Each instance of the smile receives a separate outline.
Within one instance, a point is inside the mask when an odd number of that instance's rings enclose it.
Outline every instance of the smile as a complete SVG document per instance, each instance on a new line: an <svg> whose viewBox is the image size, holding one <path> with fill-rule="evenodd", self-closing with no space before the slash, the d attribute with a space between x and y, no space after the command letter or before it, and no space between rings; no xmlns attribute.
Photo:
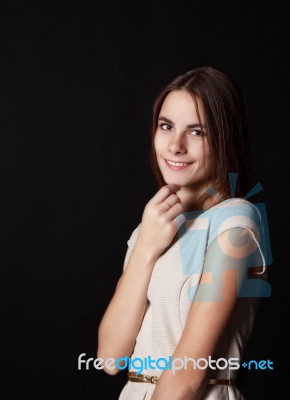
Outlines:
<svg viewBox="0 0 290 400"><path fill-rule="evenodd" d="M191 163L179 162L177 162L165 159L165 162L170 169L175 170L182 170L186 168L187 167L193 163L189 162Z"/></svg>

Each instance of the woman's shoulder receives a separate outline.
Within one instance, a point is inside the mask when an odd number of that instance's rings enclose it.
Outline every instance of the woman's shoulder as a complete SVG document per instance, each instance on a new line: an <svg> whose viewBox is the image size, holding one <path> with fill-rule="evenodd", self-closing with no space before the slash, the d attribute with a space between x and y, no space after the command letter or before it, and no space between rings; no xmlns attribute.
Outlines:
<svg viewBox="0 0 290 400"><path fill-rule="evenodd" d="M260 213L258 207L244 198L231 198L222 201L211 208L210 210L213 216L216 215L222 214L226 215L227 214L232 215L236 214L237 216L240 215L246 215L250 218L256 218Z"/></svg>
<svg viewBox="0 0 290 400"><path fill-rule="evenodd" d="M245 199L241 198L231 198L223 201L211 208L210 217L210 228L211 234L209 235L213 238L226 230L237 227L241 227L250 229L254 234L258 234L260 230L261 222L261 215L259 210L257 206Z"/></svg>

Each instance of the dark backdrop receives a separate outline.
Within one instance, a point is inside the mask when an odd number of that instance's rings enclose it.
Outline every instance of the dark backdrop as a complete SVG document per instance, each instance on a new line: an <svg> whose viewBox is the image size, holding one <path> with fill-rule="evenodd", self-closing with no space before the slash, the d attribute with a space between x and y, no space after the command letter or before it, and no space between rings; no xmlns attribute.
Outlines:
<svg viewBox="0 0 290 400"><path fill-rule="evenodd" d="M287 145L289 126L288 118L289 66L286 56L289 49L289 1L259 3L242 1L176 1L116 2L59 1L55 4L48 2L11 1L1 12L1 108L1 231L1 369L0 399L51 399L59 395L64 399L116 399L126 380L124 372L114 378L94 369L77 371L78 354L86 353L86 357L95 357L98 325L112 294L121 271L128 238L140 219L144 206L156 190L149 164L149 135L152 103L159 90L179 73L198 65L213 64L230 72L240 85L249 109L254 172L253 185L260 181L264 190L255 198L267 205L273 259L271 273L272 297L265 299L244 359L269 359L274 362L274 371L243 371L238 382L247 399L287 399L287 362L289 330L285 324L289 314L289 266L287 261L288 215L287 192L289 151Z"/></svg>

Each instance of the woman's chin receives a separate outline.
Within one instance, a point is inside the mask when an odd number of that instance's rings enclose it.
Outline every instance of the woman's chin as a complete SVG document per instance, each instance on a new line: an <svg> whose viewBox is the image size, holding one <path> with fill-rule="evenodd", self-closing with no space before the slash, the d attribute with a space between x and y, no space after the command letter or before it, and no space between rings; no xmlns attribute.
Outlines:
<svg viewBox="0 0 290 400"><path fill-rule="evenodd" d="M183 185L184 184L179 181L175 179L176 180L172 179L164 179L164 181L165 181L167 185L171 185L172 184L177 185L182 187Z"/></svg>

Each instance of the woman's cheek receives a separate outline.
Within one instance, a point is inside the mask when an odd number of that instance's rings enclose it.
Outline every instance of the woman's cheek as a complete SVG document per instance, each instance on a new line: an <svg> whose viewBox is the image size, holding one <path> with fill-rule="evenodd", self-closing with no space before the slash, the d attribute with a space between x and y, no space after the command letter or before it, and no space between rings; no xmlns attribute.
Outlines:
<svg viewBox="0 0 290 400"><path fill-rule="evenodd" d="M164 146L164 144L162 138L160 134L156 133L154 141L154 145L156 153L157 160L159 158L160 154L161 152L162 154L162 150Z"/></svg>

